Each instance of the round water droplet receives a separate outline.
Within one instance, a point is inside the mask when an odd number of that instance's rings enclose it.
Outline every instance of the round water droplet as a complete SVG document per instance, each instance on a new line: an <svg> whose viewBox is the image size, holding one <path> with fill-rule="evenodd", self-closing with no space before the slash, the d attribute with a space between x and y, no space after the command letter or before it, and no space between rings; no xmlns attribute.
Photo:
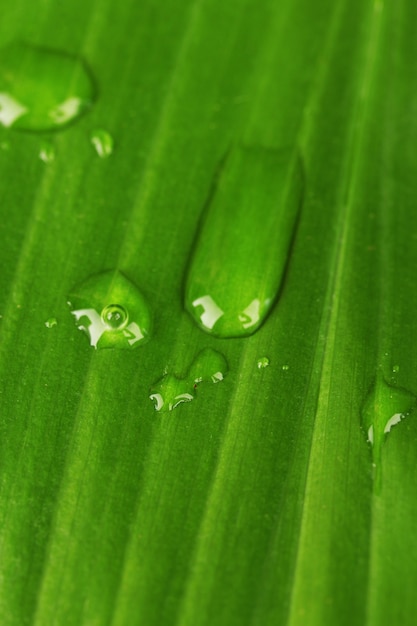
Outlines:
<svg viewBox="0 0 417 626"><path fill-rule="evenodd" d="M287 371L289 370L289 366L288 364L284 364L283 366L282 364L282 369L283 371Z"/></svg>
<svg viewBox="0 0 417 626"><path fill-rule="evenodd" d="M109 271L91 277L73 289L68 302L77 325L88 337L91 345L96 348L106 348L133 349L149 340L152 327L152 317L147 301L139 290L121 273L117 271Z"/></svg>
<svg viewBox="0 0 417 626"><path fill-rule="evenodd" d="M52 162L55 158L55 150L53 145L49 142L46 141L41 144L39 153L39 157L44 163L48 163Z"/></svg>
<svg viewBox="0 0 417 626"><path fill-rule="evenodd" d="M114 145L113 137L106 131L101 129L94 131L91 136L91 141L97 153L100 158L106 158L112 154Z"/></svg>
<svg viewBox="0 0 417 626"><path fill-rule="evenodd" d="M101 315L104 322L110 329L115 330L120 329L126 326L128 322L128 314L124 307L118 304L112 304L105 307L102 312Z"/></svg>
<svg viewBox="0 0 417 626"><path fill-rule="evenodd" d="M57 130L74 121L92 105L94 98L94 85L86 65L82 59L64 52L20 43L14 43L3 49L0 56L0 122L3 126L32 131L44 131Z"/></svg>
<svg viewBox="0 0 417 626"><path fill-rule="evenodd" d="M259 359L258 358L257 365L258 369L263 369L269 366L270 365L270 361L268 357L263 357Z"/></svg>
<svg viewBox="0 0 417 626"><path fill-rule="evenodd" d="M398 365L394 365L392 368L392 372L394 373L398 373L400 369L400 366Z"/></svg>
<svg viewBox="0 0 417 626"><path fill-rule="evenodd" d="M51 328L57 325L58 323L56 318L52 317L45 322L45 326L48 328Z"/></svg>
<svg viewBox="0 0 417 626"><path fill-rule="evenodd" d="M228 371L228 364L223 354L211 348L206 348L201 350L192 363L189 368L187 378L188 381L197 385L202 382L210 381L214 383L222 381Z"/></svg>

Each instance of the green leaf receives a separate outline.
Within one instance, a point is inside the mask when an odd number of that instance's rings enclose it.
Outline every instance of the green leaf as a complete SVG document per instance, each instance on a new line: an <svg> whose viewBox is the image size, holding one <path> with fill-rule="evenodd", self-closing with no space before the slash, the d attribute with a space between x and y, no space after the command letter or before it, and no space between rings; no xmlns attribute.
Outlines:
<svg viewBox="0 0 417 626"><path fill-rule="evenodd" d="M0 95L5 92L6 49L21 41L25 51L12 73L31 67L30 46L84 60L93 88L69 126L40 133L33 128L0 127L0 256L0 621L3 626L232 626L413 625L417 611L416 479L417 429L414 408L417 389L416 324L417 214L415 210L417 122L416 5L412 1L352 0L255 0L110 1L19 0L3 7L0 23ZM221 207L227 229L230 214L262 244L266 236L247 212L243 222L238 210L253 193L257 203L274 180L262 169L252 178L243 166L225 166L228 193L213 198L223 162L238 147L276 156L288 152L303 165L304 192L296 226L286 234L278 298L262 325L250 337L220 338L199 328L183 303L203 218L213 206ZM94 309L107 331L96 350L78 328L66 302L88 285L88 299L93 280ZM60 104L67 77L54 68L55 81L11 82L41 115ZM242 260L237 281L233 257L229 276L220 273L215 286L224 297L230 280L233 305L247 286L267 289L273 269L269 262L247 284ZM118 349L137 299L126 301L126 294L140 294L138 318L150 336L131 350ZM157 412L150 397L160 384L174 410ZM367 440L367 425L378 424L378 452ZM411 414L386 432L386 414ZM214 386L209 379L227 363L228 374ZM248 256L238 236L232 239L242 259ZM97 276L124 277L113 282L97 285ZM177 403L178 389L194 401ZM227 206L242 191L238 206Z"/></svg>

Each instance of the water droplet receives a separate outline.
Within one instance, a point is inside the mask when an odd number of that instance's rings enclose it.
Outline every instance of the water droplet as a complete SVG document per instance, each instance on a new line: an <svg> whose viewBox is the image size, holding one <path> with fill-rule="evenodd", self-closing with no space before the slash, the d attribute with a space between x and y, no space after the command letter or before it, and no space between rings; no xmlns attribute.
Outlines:
<svg viewBox="0 0 417 626"><path fill-rule="evenodd" d="M373 387L369 393L364 405L361 416L362 424L367 435L367 439L372 447L372 454L374 467L378 469L381 463L382 449L386 437L390 432L393 426L399 424L402 420L410 415L417 408L417 396L406 389L387 383L381 374L378 374ZM378 472L377 477L381 475Z"/></svg>
<svg viewBox="0 0 417 626"><path fill-rule="evenodd" d="M232 149L224 162L214 185L200 231L197 238L186 281L185 296L185 306L201 329L218 337L240 337L250 335L262 325L276 300L288 259L288 255L301 202L303 182L300 162L291 150L279 151L257 147L253 148L240 147Z"/></svg>
<svg viewBox="0 0 417 626"><path fill-rule="evenodd" d="M259 359L258 358L257 365L258 369L264 369L270 365L270 361L268 357L263 357Z"/></svg>
<svg viewBox="0 0 417 626"><path fill-rule="evenodd" d="M188 379L192 381L195 384L210 381L214 383L220 382L224 377L228 370L227 362L222 353L210 348L204 348L197 356L192 363L188 371Z"/></svg>
<svg viewBox="0 0 417 626"><path fill-rule="evenodd" d="M92 346L96 348L109 348L130 349L135 348L149 340L152 326L152 316L147 302L139 290L121 273L117 271L109 271L91 277L73 289L69 297L69 306L79 329L86 333Z"/></svg>
<svg viewBox="0 0 417 626"><path fill-rule="evenodd" d="M41 144L39 153L39 157L44 163L48 163L52 162L55 158L55 151L54 147L50 142L46 141Z"/></svg>
<svg viewBox="0 0 417 626"><path fill-rule="evenodd" d="M1 51L0 75L0 122L3 126L32 131L45 131L58 129L75 120L92 105L94 98L94 86L89 72L84 62L80 58L61 51L38 47L22 43L13 43Z"/></svg>
<svg viewBox="0 0 417 626"><path fill-rule="evenodd" d="M223 380L228 370L226 359L222 354L210 348L206 348L199 353L190 366L186 375L182 378L166 372L162 378L153 385L150 391L150 398L155 404L156 411L170 411L176 408L179 404L192 401L195 398L196 390L199 384L209 381L213 383L217 383Z"/></svg>
<svg viewBox="0 0 417 626"><path fill-rule="evenodd" d="M392 372L394 373L398 373L400 369L400 366L398 365L394 365L392 368Z"/></svg>
<svg viewBox="0 0 417 626"><path fill-rule="evenodd" d="M57 319L53 317L51 317L45 322L45 326L48 328L51 328L57 325L58 323Z"/></svg>
<svg viewBox="0 0 417 626"><path fill-rule="evenodd" d="M179 404L192 401L194 399L195 395L194 385L187 380L183 379L171 374L165 374L159 381L152 386L149 397L155 404L155 410L160 411L170 411L176 408Z"/></svg>
<svg viewBox="0 0 417 626"><path fill-rule="evenodd" d="M113 137L105 130L100 129L93 131L91 137L91 141L97 153L100 158L106 158L112 154L114 145Z"/></svg>
<svg viewBox="0 0 417 626"><path fill-rule="evenodd" d="M284 364L283 366L282 364L282 369L283 371L287 371L289 370L289 366L288 364Z"/></svg>
<svg viewBox="0 0 417 626"><path fill-rule="evenodd" d="M117 330L123 328L127 325L128 321L128 314L126 310L121 305L117 304L112 304L105 307L101 313L102 319L109 329L113 330Z"/></svg>

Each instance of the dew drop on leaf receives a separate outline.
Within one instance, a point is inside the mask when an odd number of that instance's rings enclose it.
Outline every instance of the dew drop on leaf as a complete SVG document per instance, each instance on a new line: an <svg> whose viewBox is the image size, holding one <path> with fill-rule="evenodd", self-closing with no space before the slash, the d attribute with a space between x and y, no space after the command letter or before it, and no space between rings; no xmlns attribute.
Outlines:
<svg viewBox="0 0 417 626"><path fill-rule="evenodd" d="M380 475L379 468L382 457L382 450L384 442L394 426L398 425L401 421L409 416L417 407L417 396L409 390L395 385L389 384L381 374L378 374L375 382L367 397L362 410L361 417L362 424L367 436L367 440L371 446L373 463L377 470L377 476Z"/></svg>
<svg viewBox="0 0 417 626"><path fill-rule="evenodd" d="M278 296L288 258L301 203L303 180L300 160L293 150L276 150L259 147L236 147L231 150L222 164L205 208L185 282L185 307L199 327L208 333L223 338L248 336L257 330L265 321Z"/></svg>
<svg viewBox="0 0 417 626"><path fill-rule="evenodd" d="M188 369L187 374L183 377L179 377L173 374L167 373L151 387L149 398L154 402L155 410L164 412L173 410L180 404L191 401L195 398L197 387L202 383L208 382L217 383L222 381L227 373L228 367L225 357L219 352L210 348L204 348L196 357Z"/></svg>
<svg viewBox="0 0 417 626"><path fill-rule="evenodd" d="M45 322L45 326L48 328L52 328L58 324L57 320L55 317L51 317Z"/></svg>
<svg viewBox="0 0 417 626"><path fill-rule="evenodd" d="M74 121L92 105L95 95L95 91L91 75L85 63L81 58L62 51L39 47L20 42L12 44L1 50L0 61L0 124L7 127L31 131L46 131L57 130Z"/></svg>
<svg viewBox="0 0 417 626"><path fill-rule="evenodd" d="M43 141L40 147L39 153L39 157L44 163L48 163L52 162L55 158L55 151L54 146L49 142L47 141Z"/></svg>
<svg viewBox="0 0 417 626"><path fill-rule="evenodd" d="M147 300L137 287L120 272L115 270L92 276L74 288L69 295L69 305L77 327L85 333L94 348L106 348L133 349L149 340L152 328L152 316Z"/></svg>
<svg viewBox="0 0 417 626"><path fill-rule="evenodd" d="M106 131L101 129L93 131L91 138L91 142L97 154L101 158L107 158L112 154L114 145L113 137Z"/></svg>
<svg viewBox="0 0 417 626"><path fill-rule="evenodd" d="M270 361L268 357L262 357L258 359L257 364L258 369L263 369L267 368L270 364Z"/></svg>

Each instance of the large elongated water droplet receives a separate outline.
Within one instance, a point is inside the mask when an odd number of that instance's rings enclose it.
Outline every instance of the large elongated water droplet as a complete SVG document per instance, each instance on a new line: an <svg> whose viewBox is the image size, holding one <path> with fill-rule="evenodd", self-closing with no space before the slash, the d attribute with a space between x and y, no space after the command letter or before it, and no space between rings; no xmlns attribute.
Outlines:
<svg viewBox="0 0 417 626"><path fill-rule="evenodd" d="M185 377L181 378L175 375L167 373L158 381L153 385L150 391L150 399L154 402L156 411L170 411L176 408L179 404L192 401L195 398L197 386L201 383L209 381L216 383L222 381L228 370L227 362L224 356L220 353L210 348L206 348L199 353L190 366Z"/></svg>
<svg viewBox="0 0 417 626"><path fill-rule="evenodd" d="M110 271L93 276L74 288L69 296L69 304L78 328L86 333L92 346L96 348L109 348L130 349L135 348L149 340L152 326L152 317L147 301L138 289L121 273L117 271Z"/></svg>
<svg viewBox="0 0 417 626"><path fill-rule="evenodd" d="M0 56L0 122L3 126L32 131L48 131L58 129L75 120L92 105L94 98L94 86L89 71L81 58L63 52L21 43L14 43L3 49Z"/></svg>
<svg viewBox="0 0 417 626"><path fill-rule="evenodd" d="M361 416L363 426L367 434L367 438L372 447L372 454L374 466L376 467L376 474L378 483L380 479L380 468L383 444L391 429L412 413L417 407L417 399L416 395L406 389L388 384L381 374L379 374L364 404Z"/></svg>
<svg viewBox="0 0 417 626"><path fill-rule="evenodd" d="M185 306L199 326L207 332L220 337L240 337L249 335L259 328L266 318L277 297L286 265L301 201L303 182L299 158L290 150L274 150L257 147L237 147L230 152L214 186L211 199L196 242L185 285Z"/></svg>

